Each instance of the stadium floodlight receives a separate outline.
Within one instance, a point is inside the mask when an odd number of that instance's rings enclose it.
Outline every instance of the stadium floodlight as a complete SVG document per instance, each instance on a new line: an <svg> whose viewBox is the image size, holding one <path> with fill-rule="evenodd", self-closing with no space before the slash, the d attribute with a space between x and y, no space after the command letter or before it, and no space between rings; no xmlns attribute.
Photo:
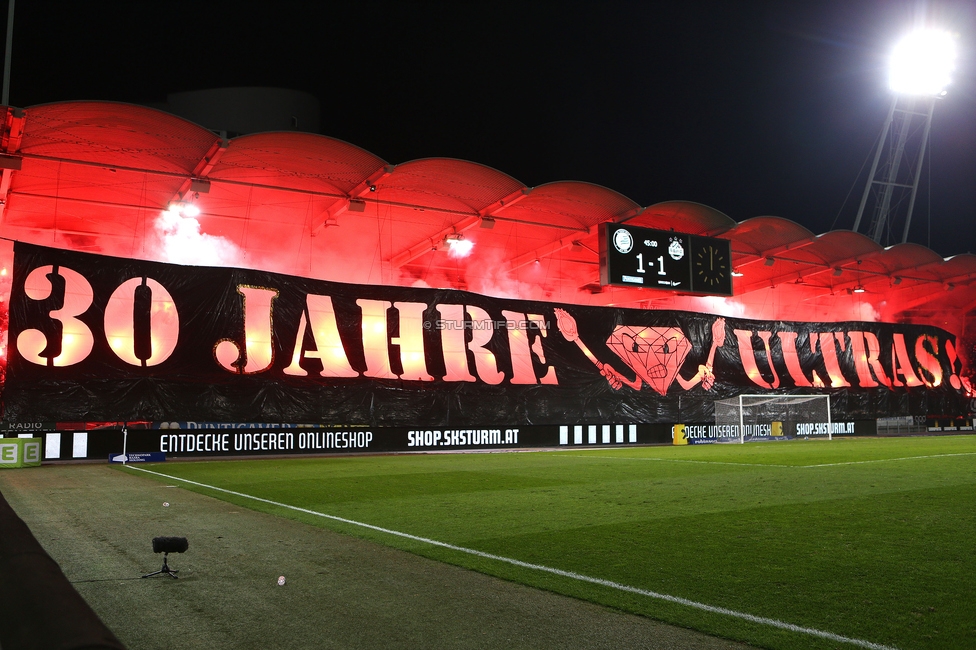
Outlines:
<svg viewBox="0 0 976 650"><path fill-rule="evenodd" d="M182 215L190 218L194 218L198 217L201 213L199 207L192 203L188 202L183 204L181 212Z"/></svg>
<svg viewBox="0 0 976 650"><path fill-rule="evenodd" d="M458 257L466 257L471 253L474 243L470 240L464 239L462 235L458 234L446 236L445 243L448 247L449 256Z"/></svg>
<svg viewBox="0 0 976 650"><path fill-rule="evenodd" d="M889 87L894 93L919 96L935 96L944 95L951 79L956 57L956 45L954 37L949 32L933 29L921 29L909 33L897 43L891 55L889 73Z"/></svg>
<svg viewBox="0 0 976 650"><path fill-rule="evenodd" d="M167 210L173 218L183 217L194 218L198 217L201 213L200 207L191 202L184 202L183 201L170 203Z"/></svg>
<svg viewBox="0 0 976 650"><path fill-rule="evenodd" d="M894 220L902 214L902 206L907 206L900 242L907 243L922 169L924 162L936 100L945 95L954 68L957 48L955 37L947 31L929 28L911 31L897 43L891 55L889 73L889 87L893 94L893 100L876 148L874 159L852 230L859 232L869 198L874 197L873 206L869 213L868 235L876 242L883 245L895 241ZM915 128L914 123L918 117L924 119L921 128Z"/></svg>

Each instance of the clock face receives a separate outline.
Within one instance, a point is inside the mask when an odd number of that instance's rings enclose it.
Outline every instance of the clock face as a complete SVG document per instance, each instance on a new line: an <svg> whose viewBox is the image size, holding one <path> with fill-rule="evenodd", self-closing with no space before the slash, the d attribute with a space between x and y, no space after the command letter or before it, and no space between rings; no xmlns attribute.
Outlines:
<svg viewBox="0 0 976 650"><path fill-rule="evenodd" d="M726 252L721 247L711 244L706 244L697 251L693 264L693 272L698 286L704 289L719 289L729 284L730 276L729 260Z"/></svg>

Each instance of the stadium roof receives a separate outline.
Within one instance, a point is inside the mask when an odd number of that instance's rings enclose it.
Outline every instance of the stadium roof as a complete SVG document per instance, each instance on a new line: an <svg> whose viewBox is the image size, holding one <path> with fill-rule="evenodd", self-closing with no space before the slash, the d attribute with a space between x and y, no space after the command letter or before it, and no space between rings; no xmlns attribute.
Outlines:
<svg viewBox="0 0 976 650"><path fill-rule="evenodd" d="M840 230L818 235L787 219L765 215L737 222L711 207L675 200L644 207L610 189L580 181L558 181L531 188L502 172L473 162L438 157L391 164L354 145L325 136L291 132L260 133L227 140L178 117L142 106L103 102L64 102L21 109L5 108L0 160L0 238L119 256L214 265L231 264L345 282L466 289L484 294L572 303L687 309L766 319L915 321L945 326L962 319L976 307L976 255L962 255L946 260L921 245L903 244L884 249L860 234ZM599 287L597 227L608 221L731 239L735 276L732 299L685 296L648 289ZM173 202L193 203L202 213L179 227L161 222L161 216ZM475 244L469 257L454 257L444 239L459 236Z"/></svg>

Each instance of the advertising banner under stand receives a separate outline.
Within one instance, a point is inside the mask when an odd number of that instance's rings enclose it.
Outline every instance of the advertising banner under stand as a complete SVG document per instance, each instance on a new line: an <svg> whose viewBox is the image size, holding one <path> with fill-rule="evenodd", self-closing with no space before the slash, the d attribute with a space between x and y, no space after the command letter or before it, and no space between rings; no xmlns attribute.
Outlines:
<svg viewBox="0 0 976 650"><path fill-rule="evenodd" d="M40 438L0 438L0 469L11 468L36 467L41 465L41 451L42 447Z"/></svg>
<svg viewBox="0 0 976 650"><path fill-rule="evenodd" d="M162 422L129 429L127 435L119 428L93 428L86 432L49 433L39 440L44 446L38 450L46 461L81 461L108 458L110 463L153 463L183 458L335 455L385 453L439 453L465 451L592 449L657 444L739 443L738 427L724 427L711 424L645 424L609 423L578 425L544 425L473 427L339 427L286 424L196 422ZM747 440L778 440L796 437L825 438L822 424L810 422L778 431L774 424L749 427ZM832 435L874 435L876 431L873 420L831 423Z"/></svg>
<svg viewBox="0 0 976 650"><path fill-rule="evenodd" d="M771 442L801 438L806 439L829 439L835 436L864 436L877 434L876 422L872 420L819 422L803 421L768 420L751 424L739 425L719 424L675 424L671 429L671 440L674 445L691 445L725 443L767 441Z"/></svg>
<svg viewBox="0 0 976 650"><path fill-rule="evenodd" d="M670 429L664 425L640 425L630 424L497 426L478 428L453 427L309 427L290 425L254 426L225 423L209 423L213 427L133 429L124 439L122 430L101 430L87 434L85 455L56 457L60 460L104 459L107 455L110 462L160 462L171 459L210 457L325 455L414 452L429 453L460 451L606 447L645 444L661 444L670 442ZM124 455L121 450L124 443L127 449Z"/></svg>
<svg viewBox="0 0 976 650"><path fill-rule="evenodd" d="M766 322L687 312L596 307L496 298L453 290L343 284L247 269L194 267L109 257L16 243L10 305L8 373L3 395L6 421L39 423L55 421L222 421L350 423L356 427L422 427L426 429L484 429L489 422L508 422L511 426L620 423L712 422L714 401L743 393L829 394L836 421L905 414L968 414L969 378L954 335L935 326L857 322L824 323Z"/></svg>

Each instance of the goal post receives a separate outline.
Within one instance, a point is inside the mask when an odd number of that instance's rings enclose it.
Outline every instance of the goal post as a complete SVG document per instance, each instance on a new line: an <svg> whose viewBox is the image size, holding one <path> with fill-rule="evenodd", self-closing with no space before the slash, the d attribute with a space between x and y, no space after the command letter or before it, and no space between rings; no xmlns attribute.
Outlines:
<svg viewBox="0 0 976 650"><path fill-rule="evenodd" d="M736 397L714 401L714 415L718 442L738 442L803 438L825 438L831 441L834 428L831 416L829 395L754 395L744 394Z"/></svg>

